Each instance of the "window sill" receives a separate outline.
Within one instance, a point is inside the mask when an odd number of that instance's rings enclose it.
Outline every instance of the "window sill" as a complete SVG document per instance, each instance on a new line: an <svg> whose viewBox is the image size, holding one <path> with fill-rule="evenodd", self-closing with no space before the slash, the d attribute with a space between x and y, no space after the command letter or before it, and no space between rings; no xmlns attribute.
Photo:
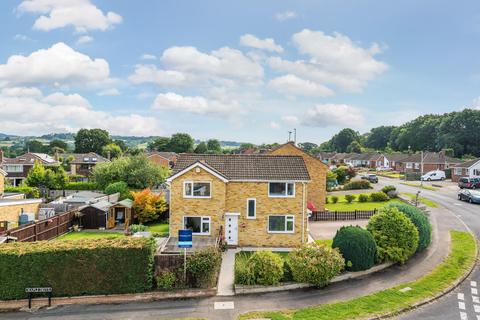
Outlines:
<svg viewBox="0 0 480 320"><path fill-rule="evenodd" d="M185 196L184 194L183 198L190 199L210 199L213 197L209 196Z"/></svg>
<svg viewBox="0 0 480 320"><path fill-rule="evenodd" d="M292 231L267 231L267 233L272 234L293 234L296 232Z"/></svg>

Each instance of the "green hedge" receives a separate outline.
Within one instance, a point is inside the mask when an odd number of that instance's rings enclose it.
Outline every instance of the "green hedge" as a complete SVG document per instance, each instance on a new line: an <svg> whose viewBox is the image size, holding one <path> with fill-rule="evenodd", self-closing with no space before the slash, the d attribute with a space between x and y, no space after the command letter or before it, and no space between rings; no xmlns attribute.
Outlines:
<svg viewBox="0 0 480 320"><path fill-rule="evenodd" d="M64 189L67 190L100 190L100 189L97 183L93 182L71 182L67 183Z"/></svg>
<svg viewBox="0 0 480 320"><path fill-rule="evenodd" d="M369 189L373 188L372 187L370 182L366 180L354 180L356 181L352 181L344 185L343 189L346 190L368 189Z"/></svg>
<svg viewBox="0 0 480 320"><path fill-rule="evenodd" d="M40 198L40 194L39 189L35 187L31 187L24 185L20 186L16 186L18 187L10 186L5 186L5 192L17 193L21 193L25 194L26 198Z"/></svg>
<svg viewBox="0 0 480 320"><path fill-rule="evenodd" d="M338 230L333 240L332 247L334 248L338 248L346 262L346 269L350 271L358 271L370 269L375 264L376 252L376 244L372 235L366 230L358 226L344 226Z"/></svg>
<svg viewBox="0 0 480 320"><path fill-rule="evenodd" d="M53 296L69 296L144 292L152 289L154 243L151 239L126 237L124 238L86 239L67 241L48 241L11 243L0 245L0 299L19 299L26 298L25 287L53 287Z"/></svg>
<svg viewBox="0 0 480 320"><path fill-rule="evenodd" d="M419 233L419 239L418 246L416 252L420 252L427 248L431 242L431 238L432 228L430 223L427 217L422 210L407 204L397 203L392 203L388 206L396 208L401 212L404 213L412 222L416 227Z"/></svg>

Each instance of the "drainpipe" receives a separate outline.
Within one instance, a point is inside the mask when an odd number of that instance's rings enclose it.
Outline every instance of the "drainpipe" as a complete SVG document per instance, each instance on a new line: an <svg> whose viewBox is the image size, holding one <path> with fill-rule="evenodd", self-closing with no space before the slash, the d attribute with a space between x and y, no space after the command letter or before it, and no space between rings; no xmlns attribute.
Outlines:
<svg viewBox="0 0 480 320"><path fill-rule="evenodd" d="M305 231L305 201L306 197L305 192L305 182L302 182L303 189L302 196L303 200L302 198L302 244L304 244L305 240L304 241Z"/></svg>

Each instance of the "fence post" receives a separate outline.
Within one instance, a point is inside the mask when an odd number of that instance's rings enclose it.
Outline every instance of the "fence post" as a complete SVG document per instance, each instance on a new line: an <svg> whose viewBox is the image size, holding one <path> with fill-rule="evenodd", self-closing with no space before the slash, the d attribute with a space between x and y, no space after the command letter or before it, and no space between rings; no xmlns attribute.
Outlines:
<svg viewBox="0 0 480 320"><path fill-rule="evenodd" d="M356 208L354 214L355 220L357 220L357 210Z"/></svg>
<svg viewBox="0 0 480 320"><path fill-rule="evenodd" d="M55 216L56 218L56 236L60 235L59 234L59 216Z"/></svg>
<svg viewBox="0 0 480 320"><path fill-rule="evenodd" d="M337 211L335 211L334 217L334 221L337 221Z"/></svg>

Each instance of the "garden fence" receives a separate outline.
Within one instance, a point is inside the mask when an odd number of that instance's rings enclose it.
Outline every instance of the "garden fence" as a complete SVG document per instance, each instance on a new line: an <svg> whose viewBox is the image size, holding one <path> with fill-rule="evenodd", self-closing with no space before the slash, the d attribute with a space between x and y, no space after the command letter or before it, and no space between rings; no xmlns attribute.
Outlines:
<svg viewBox="0 0 480 320"><path fill-rule="evenodd" d="M17 227L0 233L0 236L9 237L15 237L17 242L29 242L53 239L69 231L69 227L71 227L75 214L76 210L72 210L43 220L41 220Z"/></svg>
<svg viewBox="0 0 480 320"><path fill-rule="evenodd" d="M316 211L312 212L309 218L310 221L328 221L349 220L368 219L378 212L378 209L367 211L358 210L350 211Z"/></svg>

